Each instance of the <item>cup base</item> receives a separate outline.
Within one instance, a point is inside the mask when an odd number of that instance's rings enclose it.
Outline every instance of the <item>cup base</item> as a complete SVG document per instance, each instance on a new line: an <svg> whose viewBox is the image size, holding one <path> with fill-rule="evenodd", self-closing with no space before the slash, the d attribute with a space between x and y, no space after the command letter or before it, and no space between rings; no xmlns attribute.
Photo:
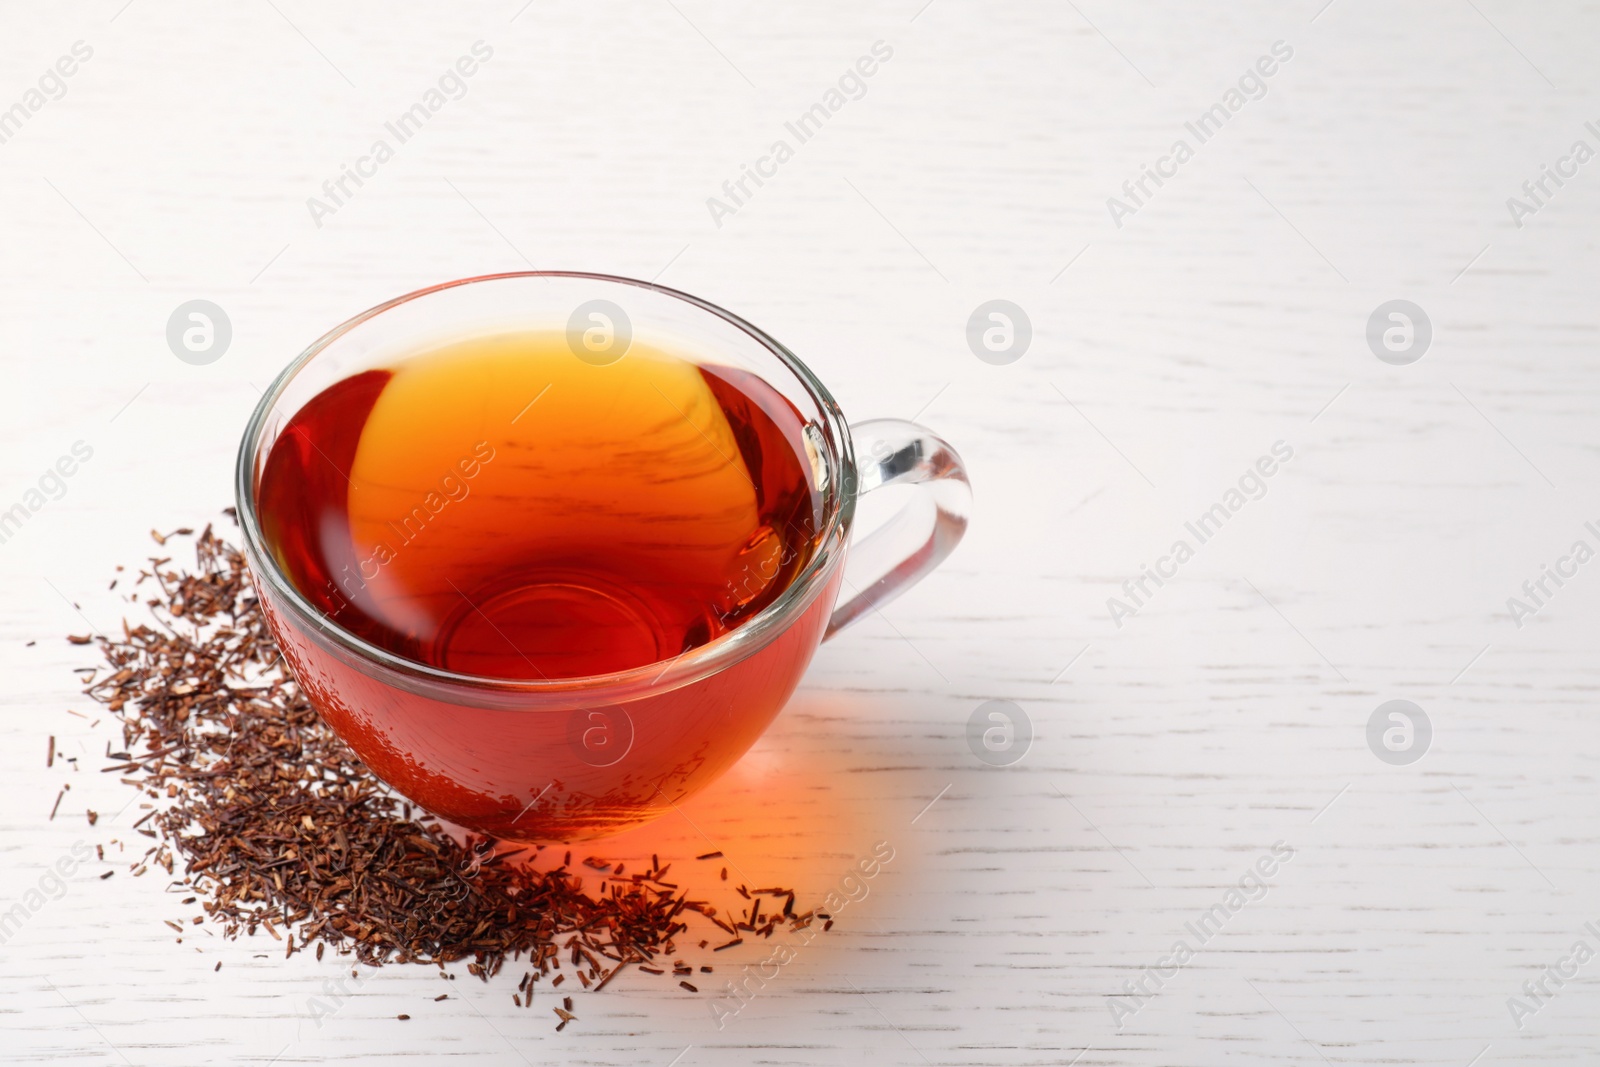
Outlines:
<svg viewBox="0 0 1600 1067"><path fill-rule="evenodd" d="M508 664L512 675L550 678L575 677L654 662L665 657L658 638L661 628L646 604L633 595L610 586L564 576L556 579L534 580L463 605L443 624L435 641L434 662L455 673L505 676Z"/></svg>

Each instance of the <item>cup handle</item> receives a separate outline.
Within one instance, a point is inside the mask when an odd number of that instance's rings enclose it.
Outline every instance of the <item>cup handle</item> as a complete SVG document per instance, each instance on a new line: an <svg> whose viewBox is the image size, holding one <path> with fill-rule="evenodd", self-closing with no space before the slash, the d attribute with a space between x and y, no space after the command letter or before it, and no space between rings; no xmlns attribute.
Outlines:
<svg viewBox="0 0 1600 1067"><path fill-rule="evenodd" d="M885 486L909 484L920 486L915 497L883 526L849 547L845 580L847 596L836 605L824 637L825 641L869 612L889 602L934 569L952 552L966 531L972 491L961 458L947 442L920 425L899 419L876 419L850 426L856 460L855 489L857 498ZM852 580L851 572L866 576L864 584Z"/></svg>

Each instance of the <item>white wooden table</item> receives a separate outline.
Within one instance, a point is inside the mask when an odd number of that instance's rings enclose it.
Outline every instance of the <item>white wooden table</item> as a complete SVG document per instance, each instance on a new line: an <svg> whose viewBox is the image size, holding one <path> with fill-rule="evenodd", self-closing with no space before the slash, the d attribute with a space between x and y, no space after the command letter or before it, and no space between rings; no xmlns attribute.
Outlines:
<svg viewBox="0 0 1600 1067"><path fill-rule="evenodd" d="M580 1022L554 1035L548 1000L515 1009L512 973L487 986L417 967L377 971L317 1026L309 1006L342 965L162 925L181 911L157 878L103 880L88 862L0 946L0 1061L151 1065L435 1062L459 1056L496 1064L1591 1064L1600 1054L1600 960L1564 965L1576 941L1600 951L1600 889L1599 563L1588 562L1519 621L1506 602L1600 524L1600 336L1595 309L1600 161L1529 201L1521 189L1582 139L1597 150L1593 5L1473 0L1216 5L936 1L755 5L706 0L426 4L96 0L0 11L0 110L23 104L0 148L0 511L18 503L81 440L93 453L1 548L0 911L24 900L72 845L128 836L132 813L88 827L84 810L117 811L129 794L97 768L110 725L76 691L71 670L94 659L61 635L117 625L113 569L153 553L147 530L203 523L229 502L233 448L260 386L318 333L374 302L444 279L532 265L652 277L739 311L783 339L830 384L851 417L912 416L943 432L965 455L978 498L968 540L937 576L823 649L791 706L741 766L673 819L606 845L609 854L688 857L717 846L753 879L825 894L881 840L896 856L860 899L719 1030L712 999L635 975L579 1002ZM480 40L493 55L333 212L307 208ZM168 315L191 298L215 301L232 320L232 346L209 366L181 363L164 339ZM967 347L968 315L996 297L1024 308L1034 336L1020 360L994 366ZM991 767L968 748L968 719L995 699L1023 708L1035 736L1020 761ZM1398 298L1424 309L1432 345L1411 365L1380 362L1365 337L1373 310ZM1396 766L1368 747L1368 718L1395 698L1423 708L1433 735L1421 760ZM786 129L881 40L893 56L802 145ZM1294 454L1203 545L1186 530L1281 440ZM1293 54L1204 144L1188 128L1281 40ZM720 220L706 205L782 137L793 155ZM1185 537L1195 549L1171 578L1133 604L1121 589ZM1230 909L1227 893L1279 844L1287 860ZM81 40L93 54L34 100L26 94ZM1172 175L1131 202L1121 188L1158 163ZM79 764L44 765L48 735ZM1180 968L1164 962L1179 939L1195 951ZM1116 625L1107 598L1139 608ZM1193 157L1160 163L1182 137Z"/></svg>

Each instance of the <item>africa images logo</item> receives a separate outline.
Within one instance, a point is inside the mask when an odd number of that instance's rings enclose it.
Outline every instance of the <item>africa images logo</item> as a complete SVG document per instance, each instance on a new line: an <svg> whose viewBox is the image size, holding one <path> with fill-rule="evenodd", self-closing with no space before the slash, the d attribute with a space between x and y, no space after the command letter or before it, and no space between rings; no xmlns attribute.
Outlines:
<svg viewBox="0 0 1600 1067"><path fill-rule="evenodd" d="M1270 55L1263 55L1237 79L1236 85L1228 88L1219 100L1201 112L1193 121L1185 122L1184 128L1194 141L1193 145L1184 137L1177 138L1166 153L1155 160L1154 165L1143 165L1139 176L1124 182L1121 190L1125 199L1110 197L1107 201L1109 216L1116 228L1122 229L1125 219L1137 213L1169 179L1177 177L1180 167L1194 158L1198 147L1213 139L1233 116L1243 110L1247 103L1264 98L1268 92L1268 80L1294 56L1294 48L1282 39L1271 44Z"/></svg>
<svg viewBox="0 0 1600 1067"><path fill-rule="evenodd" d="M380 166L392 160L396 154L396 146L405 144L452 101L459 101L470 91L468 82L494 55L494 49L481 39L470 47L471 55L463 55L430 86L416 103L385 124L385 129L394 141L393 146L386 137L375 140L368 153L341 167L340 174L322 184L323 199L313 195L306 200L309 213L318 230L322 227L324 217L334 215L351 200L367 179L375 177Z"/></svg>

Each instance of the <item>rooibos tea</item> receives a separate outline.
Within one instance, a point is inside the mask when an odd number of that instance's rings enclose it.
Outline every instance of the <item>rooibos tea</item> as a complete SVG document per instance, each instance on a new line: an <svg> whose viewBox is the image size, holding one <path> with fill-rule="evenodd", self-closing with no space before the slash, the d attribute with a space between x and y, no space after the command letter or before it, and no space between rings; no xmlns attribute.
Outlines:
<svg viewBox="0 0 1600 1067"><path fill-rule="evenodd" d="M258 503L264 539L282 570L315 608L346 630L397 655L459 674L509 679L559 679L619 672L673 657L723 635L770 604L811 558L821 519L800 413L766 381L733 367L703 365L641 343L603 367L574 357L561 333L521 332L460 341L334 383L301 407L274 443L261 474Z"/></svg>

